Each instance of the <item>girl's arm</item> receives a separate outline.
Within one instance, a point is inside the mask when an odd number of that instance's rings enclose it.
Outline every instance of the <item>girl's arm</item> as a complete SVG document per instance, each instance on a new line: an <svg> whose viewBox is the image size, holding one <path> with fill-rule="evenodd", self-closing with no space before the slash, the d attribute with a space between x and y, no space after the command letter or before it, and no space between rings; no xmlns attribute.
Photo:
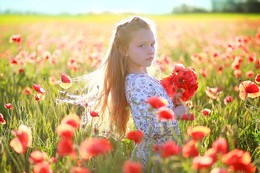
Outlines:
<svg viewBox="0 0 260 173"><path fill-rule="evenodd" d="M171 135L171 129L173 128L167 128L167 126L165 122L164 123L160 122L159 121L157 117L157 111L150 106L146 101L148 98L154 96L154 91L155 89L151 83L150 85L148 80L144 78L137 78L137 79L128 85L131 86L127 89L126 96L127 99L131 109L131 113L137 130L142 130L146 138L156 138L161 137L165 135Z"/></svg>

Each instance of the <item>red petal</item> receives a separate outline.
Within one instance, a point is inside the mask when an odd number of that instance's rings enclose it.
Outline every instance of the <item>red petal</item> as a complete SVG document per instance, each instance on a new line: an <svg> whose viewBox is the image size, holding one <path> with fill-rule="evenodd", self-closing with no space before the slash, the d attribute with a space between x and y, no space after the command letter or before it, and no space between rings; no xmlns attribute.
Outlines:
<svg viewBox="0 0 260 173"><path fill-rule="evenodd" d="M143 132L139 130L135 130L135 131L128 132L126 136L128 139L132 140L136 143L138 144L139 143L143 140L144 136Z"/></svg>
<svg viewBox="0 0 260 173"><path fill-rule="evenodd" d="M41 85L33 84L32 86L34 90L38 92L39 93L44 94L45 92L45 90L44 89L39 86Z"/></svg>
<svg viewBox="0 0 260 173"><path fill-rule="evenodd" d="M260 74L257 74L256 78L255 76L255 81L258 85L260 82Z"/></svg>
<svg viewBox="0 0 260 173"><path fill-rule="evenodd" d="M245 89L246 92L249 93L255 93L259 92L259 90L258 86L254 83L250 83Z"/></svg>
<svg viewBox="0 0 260 173"><path fill-rule="evenodd" d="M3 116L0 112L0 123L2 124L6 124L6 121L5 121Z"/></svg>
<svg viewBox="0 0 260 173"><path fill-rule="evenodd" d="M166 107L161 107L160 109L159 107L158 113L158 117L161 121L174 120L175 116L175 113L170 109Z"/></svg>
<svg viewBox="0 0 260 173"><path fill-rule="evenodd" d="M156 96L155 96L148 98L146 102L150 104L152 107L156 109L164 106L168 105L168 102L164 99L160 97Z"/></svg>
<svg viewBox="0 0 260 173"><path fill-rule="evenodd" d="M61 81L64 83L71 83L71 80L67 75L63 74L61 76Z"/></svg>
<svg viewBox="0 0 260 173"><path fill-rule="evenodd" d="M94 111L90 111L90 115L93 117L98 117L99 116L98 112Z"/></svg>

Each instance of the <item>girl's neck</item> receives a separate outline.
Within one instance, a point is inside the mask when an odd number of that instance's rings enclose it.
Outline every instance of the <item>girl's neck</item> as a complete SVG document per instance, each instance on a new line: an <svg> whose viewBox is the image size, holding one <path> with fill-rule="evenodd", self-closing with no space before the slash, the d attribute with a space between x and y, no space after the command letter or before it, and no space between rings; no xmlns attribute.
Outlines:
<svg viewBox="0 0 260 173"><path fill-rule="evenodd" d="M145 68L141 69L129 69L127 70L127 74L145 74L143 73L147 74L147 69Z"/></svg>

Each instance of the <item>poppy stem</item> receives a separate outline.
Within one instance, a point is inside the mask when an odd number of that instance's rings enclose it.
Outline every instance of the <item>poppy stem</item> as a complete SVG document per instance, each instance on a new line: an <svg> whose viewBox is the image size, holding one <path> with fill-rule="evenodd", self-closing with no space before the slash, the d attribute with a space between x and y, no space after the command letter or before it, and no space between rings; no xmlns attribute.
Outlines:
<svg viewBox="0 0 260 173"><path fill-rule="evenodd" d="M11 158L12 163L14 163L15 167L14 169L13 167L11 168L15 170L12 171L17 172L15 171L19 172L23 172L22 167L23 167L21 163L20 165L20 162L16 160L16 157L15 159L12 153L11 153L8 146L7 147L7 143L3 142L4 146L5 149L3 150L7 152L8 156L12 157ZM19 170L16 170L17 169Z"/></svg>

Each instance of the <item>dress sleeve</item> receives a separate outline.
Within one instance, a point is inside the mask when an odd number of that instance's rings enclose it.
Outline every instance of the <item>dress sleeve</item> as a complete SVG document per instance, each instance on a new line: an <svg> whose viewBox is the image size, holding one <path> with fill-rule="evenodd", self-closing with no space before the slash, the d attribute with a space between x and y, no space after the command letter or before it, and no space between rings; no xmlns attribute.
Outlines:
<svg viewBox="0 0 260 173"><path fill-rule="evenodd" d="M171 133L166 131L168 131L166 127L167 126L166 122L159 122L158 118L157 117L157 111L150 106L146 101L148 98L154 96L155 94L156 87L145 78L140 77L135 80L134 81L129 83L128 89L126 92L126 97L130 106L133 119L137 130L142 130L146 138L158 138Z"/></svg>

